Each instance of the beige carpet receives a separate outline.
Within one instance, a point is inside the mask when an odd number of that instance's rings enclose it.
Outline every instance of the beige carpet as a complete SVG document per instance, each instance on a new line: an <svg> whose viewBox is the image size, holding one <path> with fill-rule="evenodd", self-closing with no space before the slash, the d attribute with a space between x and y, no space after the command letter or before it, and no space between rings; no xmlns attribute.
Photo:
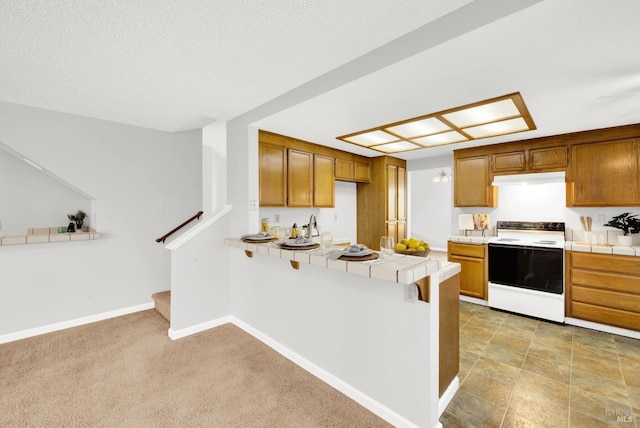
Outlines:
<svg viewBox="0 0 640 428"><path fill-rule="evenodd" d="M229 324L176 341L167 338L168 323L154 309L105 321L6 344L0 345L0 427L364 427L389 426L383 420L289 361L239 328Z"/></svg>

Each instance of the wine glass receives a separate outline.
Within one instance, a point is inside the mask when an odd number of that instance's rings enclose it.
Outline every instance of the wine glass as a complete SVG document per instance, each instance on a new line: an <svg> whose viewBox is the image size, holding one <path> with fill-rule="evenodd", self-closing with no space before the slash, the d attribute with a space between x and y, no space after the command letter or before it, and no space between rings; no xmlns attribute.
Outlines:
<svg viewBox="0 0 640 428"><path fill-rule="evenodd" d="M386 256L390 255L394 253L394 238L390 236L382 236L380 242L380 249L382 253Z"/></svg>

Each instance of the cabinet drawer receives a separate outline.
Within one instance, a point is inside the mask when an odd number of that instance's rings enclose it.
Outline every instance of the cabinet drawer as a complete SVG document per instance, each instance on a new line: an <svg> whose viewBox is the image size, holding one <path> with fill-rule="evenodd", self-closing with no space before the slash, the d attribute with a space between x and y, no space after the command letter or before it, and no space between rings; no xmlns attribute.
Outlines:
<svg viewBox="0 0 640 428"><path fill-rule="evenodd" d="M570 271L570 283L572 284L605 290L636 294L640 295L640 278L612 273L587 271L573 267Z"/></svg>
<svg viewBox="0 0 640 428"><path fill-rule="evenodd" d="M452 255L465 256L470 257L485 258L485 245L462 244L449 242L449 250Z"/></svg>
<svg viewBox="0 0 640 428"><path fill-rule="evenodd" d="M607 308L579 302L572 302L569 316L586 320L628 329L638 331L640 324L640 314L616 309Z"/></svg>
<svg viewBox="0 0 640 428"><path fill-rule="evenodd" d="M611 291L572 285L570 293L573 302L577 302L591 304L595 306L599 306L633 312L640 314L640 295L633 295Z"/></svg>
<svg viewBox="0 0 640 428"><path fill-rule="evenodd" d="M640 276L640 257L586 253L578 252L571 252L571 267L592 271L597 270L614 273L618 273L631 275Z"/></svg>

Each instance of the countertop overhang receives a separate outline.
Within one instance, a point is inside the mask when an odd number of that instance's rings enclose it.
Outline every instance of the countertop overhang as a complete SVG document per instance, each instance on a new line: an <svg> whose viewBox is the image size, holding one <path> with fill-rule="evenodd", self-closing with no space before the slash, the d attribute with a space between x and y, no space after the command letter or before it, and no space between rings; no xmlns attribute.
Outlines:
<svg viewBox="0 0 640 428"><path fill-rule="evenodd" d="M277 242L263 243L246 243L239 238L226 238L224 242L225 246L241 249L252 254L259 254L284 259L301 264L306 264L318 266L362 276L404 284L412 284L439 272L441 282L460 273L460 265L456 263L408 255L395 254L383 256L375 260L367 261L355 261L335 260L329 257L337 251L343 251L344 247L319 248L307 250L290 250L280 248Z"/></svg>

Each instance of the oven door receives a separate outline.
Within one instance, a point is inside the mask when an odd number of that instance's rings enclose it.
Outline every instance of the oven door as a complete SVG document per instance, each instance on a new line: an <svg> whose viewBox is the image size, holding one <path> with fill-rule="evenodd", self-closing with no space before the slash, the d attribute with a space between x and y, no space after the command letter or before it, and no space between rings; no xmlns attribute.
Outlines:
<svg viewBox="0 0 640 428"><path fill-rule="evenodd" d="M489 243L488 248L489 282L505 286L522 288L546 293L563 294L564 290L563 284L564 250L560 248L550 248L534 246L525 246L493 243Z"/></svg>

